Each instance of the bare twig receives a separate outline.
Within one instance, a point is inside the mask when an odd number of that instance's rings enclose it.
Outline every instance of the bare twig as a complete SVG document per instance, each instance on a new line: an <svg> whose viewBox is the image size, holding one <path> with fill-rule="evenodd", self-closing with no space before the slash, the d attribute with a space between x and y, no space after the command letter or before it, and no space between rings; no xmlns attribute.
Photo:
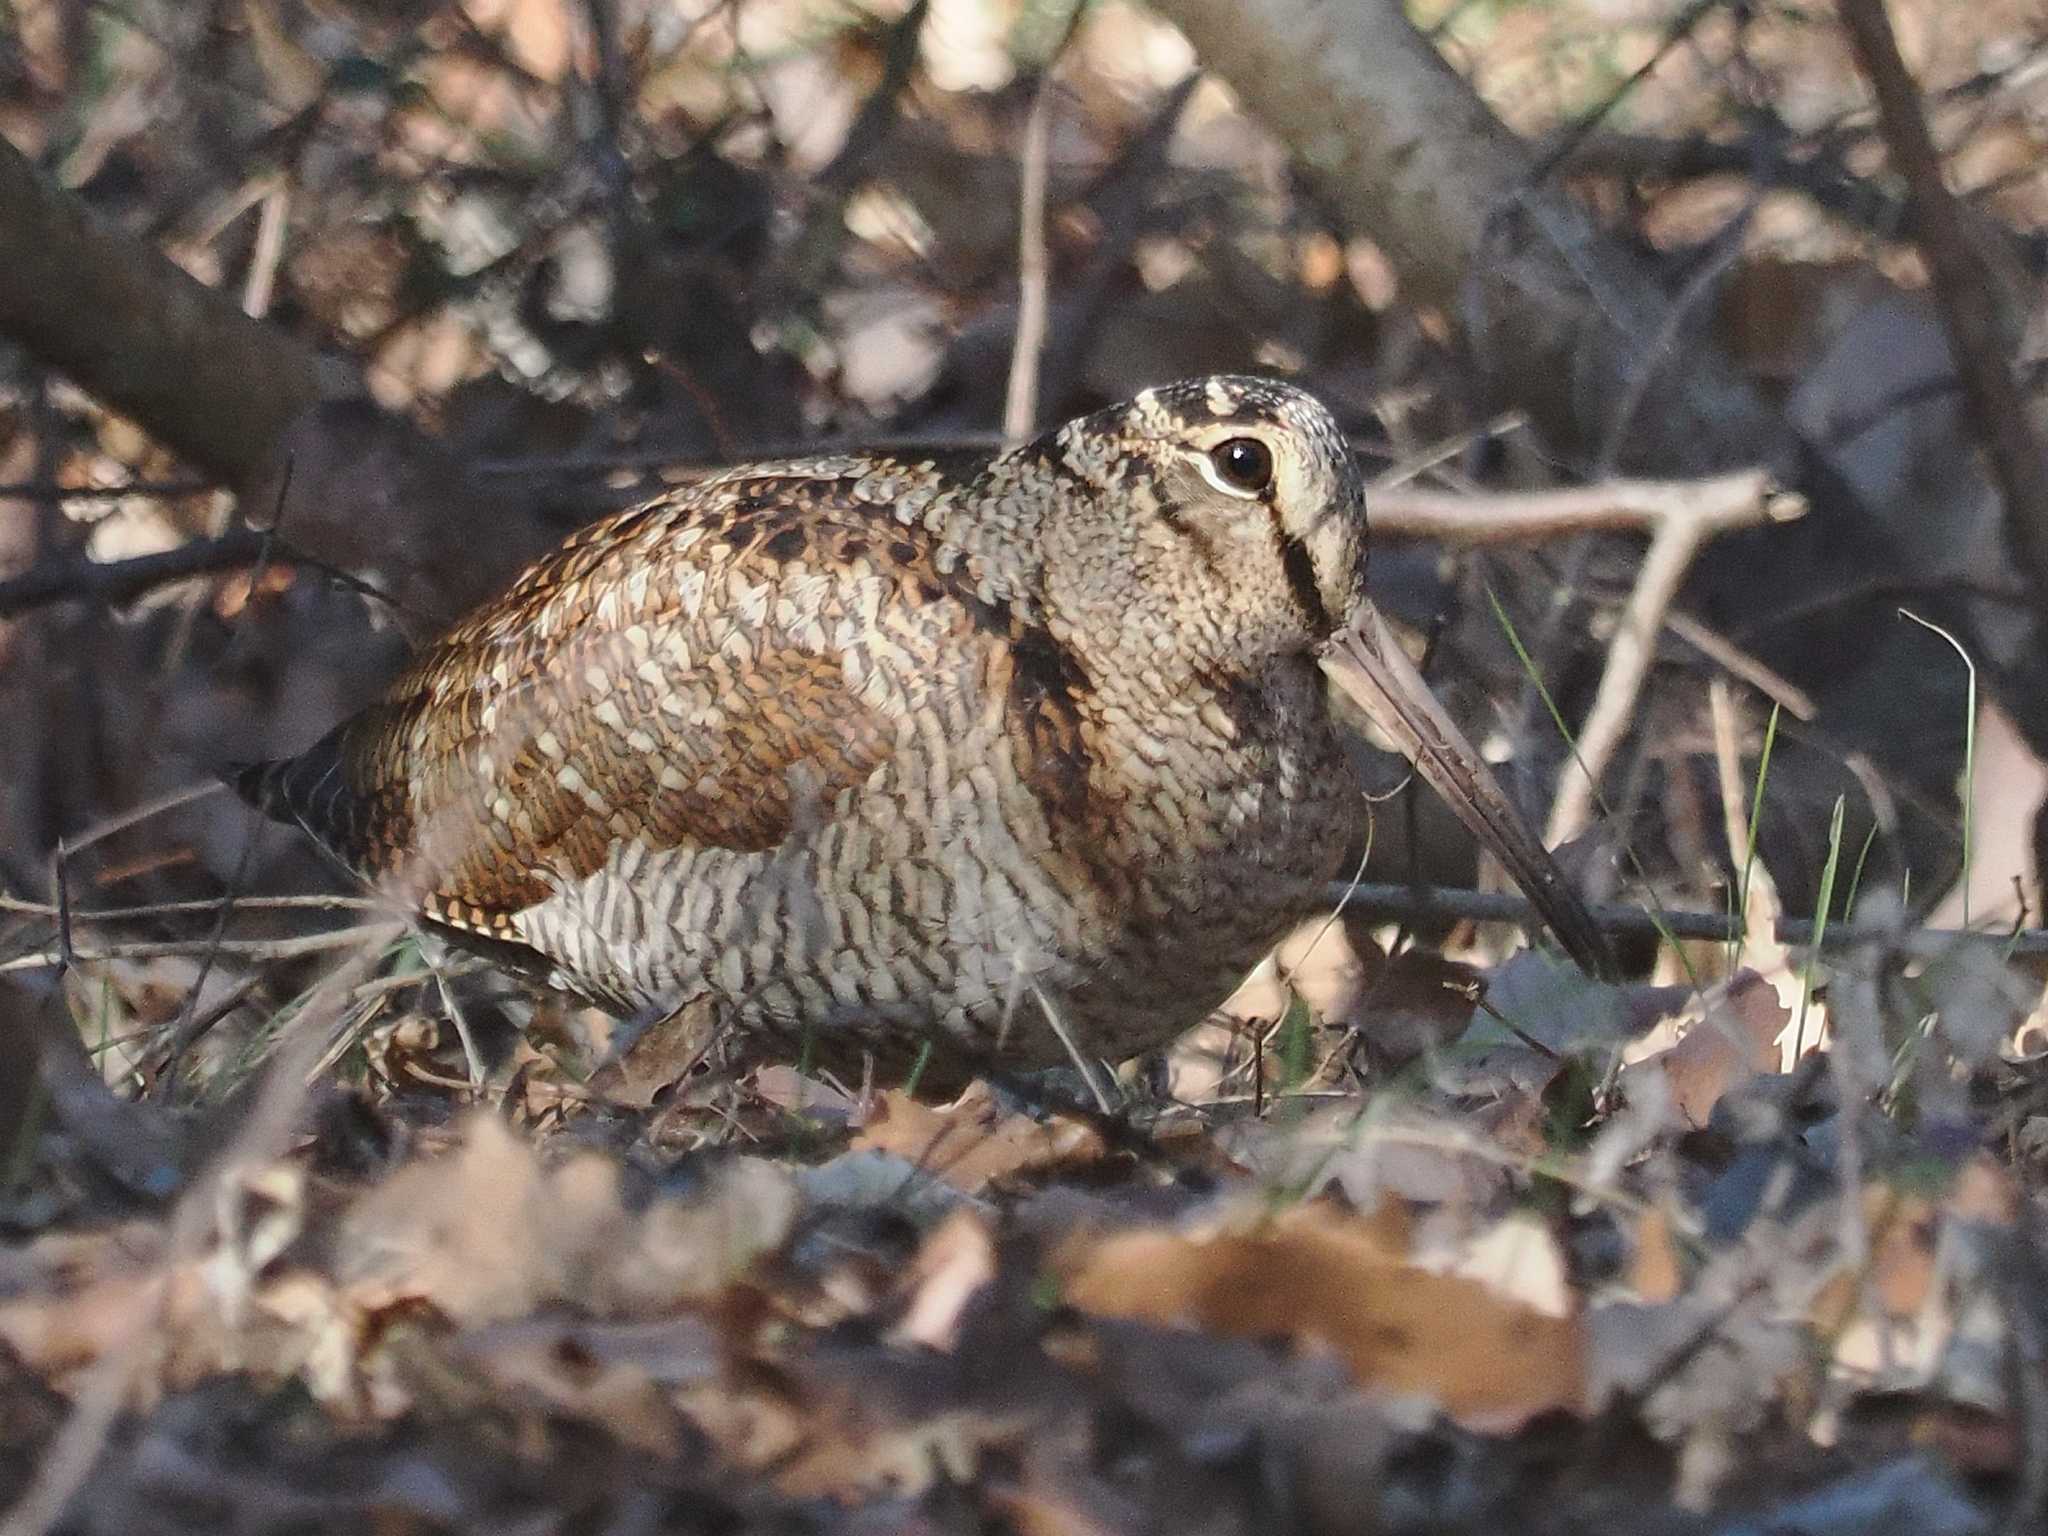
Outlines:
<svg viewBox="0 0 2048 1536"><path fill-rule="evenodd" d="M1714 529L1793 517L1804 509L1796 498L1774 496L1766 473L1751 469L1701 480L1655 481L1620 479L1587 486L1545 490L1471 494L1423 489L1409 485L1391 486L1369 494L1369 517L1375 535L1433 539L1469 546L1541 540L1590 531L1656 530L1673 521L1702 521Z"/></svg>
<svg viewBox="0 0 2048 1536"><path fill-rule="evenodd" d="M0 500L16 499L52 503L120 499L132 497L165 499L199 494L220 488L218 482L199 477L185 477L172 479L135 481L113 486L69 486L45 478L0 484Z"/></svg>
<svg viewBox="0 0 2048 1536"><path fill-rule="evenodd" d="M1625 379L1621 395L1603 437L1593 468L1594 479L1603 479L1613 474L1628 444L1640 410L1661 369L1685 361L1676 345L1683 330L1722 289L1725 274L1749 250L1746 236L1765 193L1759 188L1714 237L1714 250L1708 259L1701 261L1662 314Z"/></svg>
<svg viewBox="0 0 2048 1536"><path fill-rule="evenodd" d="M192 577L254 565L263 550L263 536L252 529L237 527L214 539L195 540L162 552L105 562L77 559L48 562L0 582L0 618L7 618L57 602L80 599L114 607L129 603L164 585Z"/></svg>
<svg viewBox="0 0 2048 1536"><path fill-rule="evenodd" d="M1006 441L1014 445L1030 437L1037 418L1039 366L1047 325L1049 279L1045 241L1045 221L1049 149L1049 123L1054 84L1054 72L1049 66L1037 87L1026 122L1022 147L1019 234L1019 305L1016 334L1005 398L1003 428Z"/></svg>
<svg viewBox="0 0 2048 1536"><path fill-rule="evenodd" d="M804 226L780 262L771 286L795 304L813 303L843 245L846 233L845 214L877 155L897 128L902 114L902 103L920 61L920 39L930 0L916 0L901 16L888 23L883 39L881 77L861 105L836 155L812 177Z"/></svg>
<svg viewBox="0 0 2048 1536"><path fill-rule="evenodd" d="M1547 838L1553 845L1578 835L1589 822L1601 775L1625 736L1654 652L1654 640L1697 550L1709 538L1728 529L1801 516L1806 508L1800 498L1777 493L1760 470L1684 485L1668 485L1657 491L1639 483L1632 510L1655 530L1631 595L1618 620L1594 704L1578 736L1577 750L1564 770L1547 827Z"/></svg>
<svg viewBox="0 0 2048 1536"><path fill-rule="evenodd" d="M80 948L67 958L79 963L212 954L255 961L279 961L348 948L358 944L387 943L407 931L402 922L357 925L343 930L279 939L187 939L114 943L96 948ZM43 968L59 964L66 959L61 946L0 961L0 973Z"/></svg>
<svg viewBox="0 0 2048 1536"><path fill-rule="evenodd" d="M1499 922L1532 929L1544 922L1533 904L1522 894L1415 885L1333 882L1327 897L1350 911L1391 922ZM1934 957L1958 943L1979 942L1998 946L2002 954L2048 956L2048 928L2004 929L1895 928L1885 924L1836 921L1827 923L1822 946L1829 951L1859 943L1884 945L1907 957ZM1727 913L1646 908L1622 903L1592 903L1589 907L1593 920L1611 936L1641 939L1675 938L1730 942L1737 936L1735 923ZM1774 924L1777 942L1796 947L1812 944L1817 926L1812 919L1783 917Z"/></svg>
<svg viewBox="0 0 2048 1536"><path fill-rule="evenodd" d="M1392 465L1368 482L1368 501L1376 510L1382 499L1449 461L1460 458L1476 445L1526 431L1529 419L1520 411L1506 411L1481 426L1451 435ZM1353 445L1355 452L1359 446L1355 439Z"/></svg>
<svg viewBox="0 0 2048 1536"><path fill-rule="evenodd" d="M1611 90L1595 108L1572 122L1534 165L1531 182L1546 181L1644 80L1648 78L1676 48L1691 38L1706 15L1724 0L1693 0L1668 26L1662 41L1628 77Z"/></svg>
<svg viewBox="0 0 2048 1536"><path fill-rule="evenodd" d="M0 620L63 601L86 601L115 608L136 601L163 586L202 575L264 565L267 536L261 531L238 526L166 551L105 562L74 558L42 564L0 582ZM430 617L371 582L273 539L267 546L276 559L311 571L386 608L415 645L435 627Z"/></svg>
<svg viewBox="0 0 2048 1536"><path fill-rule="evenodd" d="M71 914L73 921L80 924L132 921L182 915L215 915L222 905L218 897L76 911ZM374 897L325 893L269 896L241 896L233 903L238 910L380 910L384 904ZM57 914L56 904L0 895L0 911L54 918Z"/></svg>
<svg viewBox="0 0 2048 1536"><path fill-rule="evenodd" d="M1744 682L1802 722L1812 722L1819 710L1812 696L1708 626L1676 608L1664 616L1665 627L1724 672Z"/></svg>
<svg viewBox="0 0 2048 1536"><path fill-rule="evenodd" d="M282 257L290 207L290 186L283 175L273 177L263 195L256 240L243 293L243 309L252 319L262 319L268 314Z"/></svg>
<svg viewBox="0 0 2048 1536"><path fill-rule="evenodd" d="M2030 577L2037 604L2048 603L2048 462L2030 424L2011 373L2009 338L1999 312L1996 276L1966 229L1966 213L1944 181L1941 162L1921 110L1917 87L1906 67L1881 0L1842 0L1839 12L1876 99L1880 126L1890 159L1909 187L1908 209L1914 236L1929 266L1933 290L1970 408L1969 416L1999 490L2014 548Z"/></svg>

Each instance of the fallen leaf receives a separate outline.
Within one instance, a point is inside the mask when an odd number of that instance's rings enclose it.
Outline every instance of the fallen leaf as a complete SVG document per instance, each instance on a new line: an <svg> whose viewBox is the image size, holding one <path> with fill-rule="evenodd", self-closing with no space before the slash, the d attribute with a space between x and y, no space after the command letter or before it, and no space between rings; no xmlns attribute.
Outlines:
<svg viewBox="0 0 2048 1536"><path fill-rule="evenodd" d="M680 1450L685 1424L631 1337L601 1326L546 1317L495 1326L466 1334L455 1346L463 1359L481 1368L496 1386L546 1405L552 1411L597 1425L622 1442L654 1456L670 1457ZM716 1366L715 1344L703 1338L704 1326L693 1318L638 1329L642 1344L652 1343L658 1333L681 1333L686 1346L702 1366ZM659 1359L666 1352L656 1349L651 1358Z"/></svg>
<svg viewBox="0 0 2048 1536"><path fill-rule="evenodd" d="M1555 1318L1503 1298L1475 1280L1420 1271L1390 1249L1379 1226L1326 1205L1312 1203L1248 1225L1219 1225L1188 1232L1148 1227L1070 1243L1055 1256L1065 1300L1082 1311L1169 1325L1191 1325L1241 1337L1290 1339L1299 1347L1329 1349L1343 1359L1360 1384L1391 1392L1427 1396L1468 1425L1506 1429L1554 1407L1577 1411L1584 1401L1584 1344L1577 1318Z"/></svg>
<svg viewBox="0 0 2048 1536"><path fill-rule="evenodd" d="M1697 1005L1699 1015L1671 1049L1629 1064L1620 1077L1625 1089L1631 1078L1655 1071L1665 1076L1672 1104L1693 1127L1705 1127L1718 1100L1731 1088L1754 1075L1777 1070L1781 1058L1777 1041L1792 1019L1770 982L1755 971L1744 970L1707 992Z"/></svg>
<svg viewBox="0 0 2048 1536"><path fill-rule="evenodd" d="M788 1370L741 1364L720 1380L678 1393L678 1405L730 1462L747 1471L771 1476L780 1490L795 1497L831 1497L849 1501L877 1493L914 1498L941 1481L964 1484L974 1479L985 1447L1017 1438L1025 1426L1023 1415L993 1415L969 1408L938 1406L927 1382L923 1391L899 1379L907 1363L912 1377L921 1374L921 1362L889 1359L819 1371L794 1363Z"/></svg>
<svg viewBox="0 0 2048 1536"><path fill-rule="evenodd" d="M578 1153L550 1169L495 1116L481 1113L470 1119L460 1147L444 1157L410 1163L358 1202L344 1217L340 1281L359 1304L374 1308L400 1296L427 1301L458 1322L481 1323L520 1315L550 1301L570 1301L601 1315L641 1314L715 1294L787 1237L798 1201L786 1170L757 1159L737 1159L721 1166L708 1186L689 1197L659 1198L632 1212L624 1206L618 1164L595 1152Z"/></svg>
<svg viewBox="0 0 2048 1536"><path fill-rule="evenodd" d="M1638 1300L1650 1304L1669 1302L1679 1294L1683 1283L1683 1274L1669 1214L1661 1205L1645 1212L1636 1223L1634 1244L1626 1281Z"/></svg>
<svg viewBox="0 0 2048 1536"><path fill-rule="evenodd" d="M500 35L510 55L521 67L542 80L559 81L571 60L572 44L566 0L465 0L464 8L479 29Z"/></svg>
<svg viewBox="0 0 2048 1536"><path fill-rule="evenodd" d="M1000 1180L1096 1162L1106 1155L1107 1147L1095 1128L1072 1116L1055 1114L1042 1121L1026 1114L1002 1110L984 1083L975 1083L953 1105L934 1109L893 1088L881 1095L853 1143L854 1150L885 1151L904 1158L962 1191L976 1194Z"/></svg>
<svg viewBox="0 0 2048 1536"><path fill-rule="evenodd" d="M956 1342L961 1315L969 1299L996 1278L996 1256L993 1238L985 1222L972 1211L957 1210L927 1237L912 1264L908 1282L910 1305L890 1336L894 1341L950 1351Z"/></svg>

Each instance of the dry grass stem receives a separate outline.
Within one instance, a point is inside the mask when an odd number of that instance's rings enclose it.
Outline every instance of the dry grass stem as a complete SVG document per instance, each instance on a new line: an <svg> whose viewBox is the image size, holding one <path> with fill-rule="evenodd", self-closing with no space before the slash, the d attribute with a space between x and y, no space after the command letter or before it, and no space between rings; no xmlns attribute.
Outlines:
<svg viewBox="0 0 2048 1536"><path fill-rule="evenodd" d="M330 932L279 939L202 939L125 942L92 949L77 949L67 956L55 949L38 951L0 962L0 973L48 968L68 959L77 963L211 954L259 962L273 962L350 948L357 944L374 944L380 947L406 934L407 924L395 922L366 924Z"/></svg>

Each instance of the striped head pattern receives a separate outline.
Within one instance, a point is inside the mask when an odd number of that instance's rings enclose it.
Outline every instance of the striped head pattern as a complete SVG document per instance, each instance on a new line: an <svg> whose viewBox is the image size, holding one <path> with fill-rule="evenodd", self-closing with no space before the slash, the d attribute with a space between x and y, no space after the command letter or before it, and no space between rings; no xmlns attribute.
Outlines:
<svg viewBox="0 0 2048 1536"><path fill-rule="evenodd" d="M1144 391L1128 403L1070 423L1030 450L1066 486L1040 524L1048 622L1101 633L1104 622L1142 647L1145 630L1171 625L1174 647L1227 674L1253 673L1277 657L1310 652L1346 624L1365 597L1367 530L1362 476L1343 436L1325 406L1297 388L1264 378L1219 376Z"/></svg>

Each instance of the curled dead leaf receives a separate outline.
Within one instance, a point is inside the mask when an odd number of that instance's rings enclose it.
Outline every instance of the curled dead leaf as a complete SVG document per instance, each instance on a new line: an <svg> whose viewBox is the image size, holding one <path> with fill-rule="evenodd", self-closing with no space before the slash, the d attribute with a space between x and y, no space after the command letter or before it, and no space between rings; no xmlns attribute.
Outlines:
<svg viewBox="0 0 2048 1536"><path fill-rule="evenodd" d="M968 1209L957 1210L926 1238L912 1265L908 1281L910 1304L890 1336L896 1342L922 1345L937 1350L951 1350L957 1339L961 1317L968 1300L996 1277L996 1253L993 1237L982 1218Z"/></svg>

